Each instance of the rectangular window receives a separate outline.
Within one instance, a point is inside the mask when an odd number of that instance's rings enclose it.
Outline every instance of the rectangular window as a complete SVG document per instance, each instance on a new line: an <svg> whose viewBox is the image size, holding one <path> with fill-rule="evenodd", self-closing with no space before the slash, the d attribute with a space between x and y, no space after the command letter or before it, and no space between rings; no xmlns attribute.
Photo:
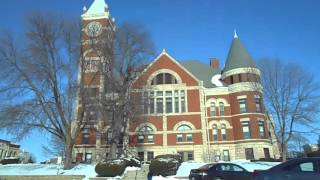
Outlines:
<svg viewBox="0 0 320 180"><path fill-rule="evenodd" d="M255 98L256 112L262 112L261 107L261 99L259 98Z"/></svg>
<svg viewBox="0 0 320 180"><path fill-rule="evenodd" d="M238 102L239 100L240 112L241 113L246 113L247 111L247 106L246 99L239 99Z"/></svg>
<svg viewBox="0 0 320 180"><path fill-rule="evenodd" d="M213 134L212 132L213 136L213 141L218 141L218 132L217 128L213 128Z"/></svg>
<svg viewBox="0 0 320 180"><path fill-rule="evenodd" d="M162 98L163 94L163 91L157 91L156 94L159 98L160 95Z"/></svg>
<svg viewBox="0 0 320 180"><path fill-rule="evenodd" d="M265 158L268 159L270 159L270 155L269 148L263 148Z"/></svg>
<svg viewBox="0 0 320 180"><path fill-rule="evenodd" d="M140 160L140 161L144 161L144 152L138 152L138 156Z"/></svg>
<svg viewBox="0 0 320 180"><path fill-rule="evenodd" d="M179 113L179 97L175 97L174 99L175 103L175 113Z"/></svg>
<svg viewBox="0 0 320 180"><path fill-rule="evenodd" d="M180 91L180 94L181 98L180 96L181 104L181 112L186 112L186 107L185 102L186 104L185 97L185 91Z"/></svg>
<svg viewBox="0 0 320 180"><path fill-rule="evenodd" d="M172 91L166 91L165 94L166 97L172 97Z"/></svg>
<svg viewBox="0 0 320 180"><path fill-rule="evenodd" d="M254 159L254 155L253 148L245 148L245 155L247 160L250 160Z"/></svg>
<svg viewBox="0 0 320 180"><path fill-rule="evenodd" d="M219 111L220 115L220 116L224 116L225 114L225 112L224 103L220 102L219 104L219 108L220 112Z"/></svg>
<svg viewBox="0 0 320 180"><path fill-rule="evenodd" d="M91 163L92 157L92 153L86 153L85 156L85 162L87 163Z"/></svg>
<svg viewBox="0 0 320 180"><path fill-rule="evenodd" d="M183 135L181 134L177 134L177 142L183 142Z"/></svg>
<svg viewBox="0 0 320 180"><path fill-rule="evenodd" d="M186 134L186 141L188 142L192 142L193 141L192 134Z"/></svg>
<svg viewBox="0 0 320 180"><path fill-rule="evenodd" d="M166 113L172 113L172 97L166 97Z"/></svg>
<svg viewBox="0 0 320 180"><path fill-rule="evenodd" d="M150 114L153 114L154 112L154 98L150 98Z"/></svg>
<svg viewBox="0 0 320 180"><path fill-rule="evenodd" d="M223 150L223 160L226 161L230 161L229 152L229 150Z"/></svg>
<svg viewBox="0 0 320 180"><path fill-rule="evenodd" d="M147 161L150 161L154 159L154 152L147 152Z"/></svg>
<svg viewBox="0 0 320 180"><path fill-rule="evenodd" d="M187 152L187 158L190 162L190 160L194 160L193 156L193 152Z"/></svg>
<svg viewBox="0 0 320 180"><path fill-rule="evenodd" d="M138 135L138 143L144 143L144 135Z"/></svg>
<svg viewBox="0 0 320 180"><path fill-rule="evenodd" d="M163 98L158 98L157 97L156 102L157 113L163 113Z"/></svg>
<svg viewBox="0 0 320 180"><path fill-rule="evenodd" d="M245 139L250 139L251 137L250 129L250 125L249 122L243 122L241 123L242 125L243 138Z"/></svg>
<svg viewBox="0 0 320 180"><path fill-rule="evenodd" d="M153 143L154 141L154 136L152 135L147 135L147 142L149 143Z"/></svg>
<svg viewBox="0 0 320 180"><path fill-rule="evenodd" d="M260 138L265 138L265 129L264 122L263 121L259 121L259 132Z"/></svg>
<svg viewBox="0 0 320 180"><path fill-rule="evenodd" d="M84 131L81 133L83 133L82 144L90 144L90 129L87 128L82 130Z"/></svg>

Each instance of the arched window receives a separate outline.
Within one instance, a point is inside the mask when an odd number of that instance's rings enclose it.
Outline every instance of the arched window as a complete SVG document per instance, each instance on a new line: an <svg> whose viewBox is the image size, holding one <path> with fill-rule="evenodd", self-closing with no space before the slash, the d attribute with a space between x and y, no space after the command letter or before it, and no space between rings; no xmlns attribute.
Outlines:
<svg viewBox="0 0 320 180"><path fill-rule="evenodd" d="M152 133L154 131L150 126L146 125L144 126L143 126L138 130L138 134L137 137L138 143L149 143L153 143L154 141L154 137ZM145 139L147 139L147 141L145 142Z"/></svg>
<svg viewBox="0 0 320 180"><path fill-rule="evenodd" d="M137 131L144 134L148 134L153 132L153 130L150 126L147 125L143 126Z"/></svg>
<svg viewBox="0 0 320 180"><path fill-rule="evenodd" d="M177 128L177 131L189 131L193 129L189 126L185 124L182 125Z"/></svg>
<svg viewBox="0 0 320 180"><path fill-rule="evenodd" d="M177 138L176 136L177 142L181 142L185 141L188 142L192 142L193 140L192 133L189 133L184 135L182 134L177 134ZM192 129L189 125L183 124L184 125L180 125L177 129L177 131L183 132L186 131L191 131Z"/></svg>
<svg viewBox="0 0 320 180"><path fill-rule="evenodd" d="M156 77L155 76L151 82L151 85L169 84L177 84L177 82L176 78L172 75L168 73L162 73L158 74Z"/></svg>
<svg viewBox="0 0 320 180"><path fill-rule="evenodd" d="M213 102L211 102L210 107L210 115L212 116L216 116L216 110L215 103Z"/></svg>
<svg viewBox="0 0 320 180"><path fill-rule="evenodd" d="M213 141L218 141L218 132L217 125L214 124L212 128Z"/></svg>
<svg viewBox="0 0 320 180"><path fill-rule="evenodd" d="M219 110L220 116L224 116L225 115L224 104L225 103L221 102L219 104Z"/></svg>
<svg viewBox="0 0 320 180"><path fill-rule="evenodd" d="M226 125L225 124L221 124L221 130L222 140L224 141L228 140L227 139Z"/></svg>

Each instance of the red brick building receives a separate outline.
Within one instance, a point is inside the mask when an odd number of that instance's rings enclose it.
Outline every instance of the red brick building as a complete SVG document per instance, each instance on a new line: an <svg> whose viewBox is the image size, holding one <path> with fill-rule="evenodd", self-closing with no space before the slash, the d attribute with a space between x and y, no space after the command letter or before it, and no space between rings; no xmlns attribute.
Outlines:
<svg viewBox="0 0 320 180"><path fill-rule="evenodd" d="M131 122L128 129L129 133L130 149L135 152L138 156L146 161L151 160L155 155L170 153L180 153L184 160L211 161L217 160L252 159L280 157L274 137L274 132L270 127L270 122L266 117L263 102L262 87L260 83L260 71L240 41L235 32L225 65L220 69L218 60L212 58L208 64L204 64L198 61L178 61L164 51L144 70L133 85L132 90L140 92L148 99L144 109L145 121L139 123ZM109 127L107 121L97 117L97 122L83 133L74 149L78 160L87 160L93 157L98 159L108 147ZM84 30L96 26L104 33L114 29L114 22L110 15L104 0L95 0L89 9L82 15ZM97 83L91 86L103 94L102 79L97 79ZM88 53L88 60L94 60L95 56ZM91 52L84 47L84 52ZM85 42L86 34L81 41Z"/></svg>

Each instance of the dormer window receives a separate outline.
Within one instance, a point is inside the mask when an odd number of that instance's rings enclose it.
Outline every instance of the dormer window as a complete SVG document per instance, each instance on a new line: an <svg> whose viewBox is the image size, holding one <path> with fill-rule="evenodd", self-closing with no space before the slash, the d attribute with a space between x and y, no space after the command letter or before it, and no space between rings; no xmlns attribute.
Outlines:
<svg viewBox="0 0 320 180"><path fill-rule="evenodd" d="M177 82L176 78L172 75L168 73L162 73L158 74L156 77L155 76L151 82L151 85L155 85L168 84L177 84Z"/></svg>

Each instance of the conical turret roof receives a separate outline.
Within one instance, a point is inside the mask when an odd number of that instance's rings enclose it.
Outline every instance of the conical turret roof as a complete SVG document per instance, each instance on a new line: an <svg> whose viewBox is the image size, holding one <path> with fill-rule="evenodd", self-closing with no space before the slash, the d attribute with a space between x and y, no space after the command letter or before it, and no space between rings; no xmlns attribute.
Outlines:
<svg viewBox="0 0 320 180"><path fill-rule="evenodd" d="M228 55L223 72L226 72L233 69L240 68L256 68L256 66L252 58L242 44L239 38L235 31L235 33Z"/></svg>

